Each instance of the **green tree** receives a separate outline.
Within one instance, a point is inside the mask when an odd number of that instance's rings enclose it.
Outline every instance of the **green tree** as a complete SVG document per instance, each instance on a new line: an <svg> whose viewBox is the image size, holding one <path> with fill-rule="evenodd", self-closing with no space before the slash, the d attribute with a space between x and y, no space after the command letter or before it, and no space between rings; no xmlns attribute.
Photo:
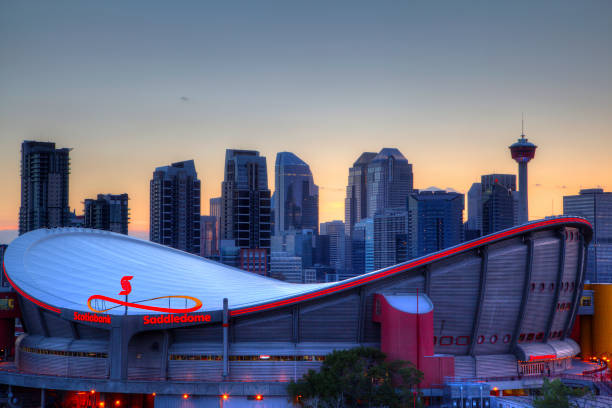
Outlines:
<svg viewBox="0 0 612 408"><path fill-rule="evenodd" d="M574 389L565 385L558 379L553 380L552 382L545 378L540 395L534 399L534 408L578 408L581 406L576 402L571 401L572 398L584 397L588 394L588 390L586 388Z"/></svg>
<svg viewBox="0 0 612 408"><path fill-rule="evenodd" d="M378 349L366 347L361 347L348 350L334 351L326 357L319 372L311 370L300 380L289 384L288 391L293 400L298 402L303 407L321 408L360 407L392 407L413 406L413 391L423 378L423 373L416 369L411 363L399 360L393 361L386 361L386 355Z"/></svg>

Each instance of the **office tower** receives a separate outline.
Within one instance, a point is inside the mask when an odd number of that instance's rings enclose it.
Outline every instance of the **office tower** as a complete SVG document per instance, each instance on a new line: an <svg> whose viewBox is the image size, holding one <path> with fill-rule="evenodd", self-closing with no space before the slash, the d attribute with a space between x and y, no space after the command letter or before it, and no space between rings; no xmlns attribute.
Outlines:
<svg viewBox="0 0 612 408"><path fill-rule="evenodd" d="M528 211L528 164L534 157L537 146L529 142L524 133L524 127L521 136L517 142L509 146L512 158L518 163L519 177L519 191L518 220L518 224L523 224L529 222Z"/></svg>
<svg viewBox="0 0 612 408"><path fill-rule="evenodd" d="M468 217L465 227L465 231L466 239L471 239L479 237L482 233L482 183L473 183L468 192Z"/></svg>
<svg viewBox="0 0 612 408"><path fill-rule="evenodd" d="M387 209L396 208L405 208L408 195L413 192L413 179L412 166L397 148L384 148L368 163L367 184L367 194L368 198L367 209L368 217L372 217L377 214Z"/></svg>
<svg viewBox="0 0 612 408"><path fill-rule="evenodd" d="M105 230L128 235L129 214L128 201L128 193L118 195L108 194L98 194L97 199L85 199L84 206L84 227L89 228Z"/></svg>
<svg viewBox="0 0 612 408"><path fill-rule="evenodd" d="M407 260L407 248L410 247L408 231L408 212L405 210L406 206L404 203L404 209L387 209L378 213L373 217L374 229L374 271L403 262Z"/></svg>
<svg viewBox="0 0 612 408"><path fill-rule="evenodd" d="M373 271L374 269L374 224L372 218L364 218L360 221L355 223L351 240L352 274L357 275Z"/></svg>
<svg viewBox="0 0 612 408"><path fill-rule="evenodd" d="M487 190L483 190L482 195L482 203L483 208L482 213L482 234L486 235L515 226L517 202L512 190L506 186L498 183L493 183Z"/></svg>
<svg viewBox="0 0 612 408"><path fill-rule="evenodd" d="M431 188L410 195L408 199L408 208L410 220L409 229L411 236L410 258L421 256L459 244L463 239L463 222L464 196L460 193Z"/></svg>
<svg viewBox="0 0 612 408"><path fill-rule="evenodd" d="M69 194L69 180L70 166L69 153L71 149L67 148L55 149L55 143L49 142L23 141L21 151L21 203L19 217L19 235L23 234L29 231L41 228L50 228L67 226L70 218L70 211L68 198Z"/></svg>
<svg viewBox="0 0 612 408"><path fill-rule="evenodd" d="M209 212L210 216L216 217L216 237L215 248L218 250L220 246L220 229L221 217L222 199L223 198L219 197L209 199Z"/></svg>
<svg viewBox="0 0 612 408"><path fill-rule="evenodd" d="M294 154L289 152L281 152L276 155L275 170L274 217L275 235L279 235L287 231L307 229L318 231L318 204L319 200L318 187L314 183L312 174L308 165Z"/></svg>
<svg viewBox="0 0 612 408"><path fill-rule="evenodd" d="M367 183L368 165L372 159L377 156L377 153L371 152L363 152L360 156L349 170L348 183L346 191L345 206L345 221L346 235L350 237L352 233L354 225L362 219L368 217L367 206L368 202L367 187Z"/></svg>
<svg viewBox="0 0 612 408"><path fill-rule="evenodd" d="M304 283L304 279L302 269L302 259L298 256L293 256L286 252L280 252L272 251L270 257L270 277L293 283Z"/></svg>
<svg viewBox="0 0 612 408"><path fill-rule="evenodd" d="M329 266L335 269L337 273L344 273L345 267L345 247L346 245L345 226L343 222L339 220L335 220L330 222L325 222L320 224L320 235L329 236Z"/></svg>
<svg viewBox="0 0 612 408"><path fill-rule="evenodd" d="M218 221L217 217L210 215L212 216L200 216L200 256L210 258L218 256L218 249L217 245L218 241L217 235Z"/></svg>
<svg viewBox="0 0 612 408"><path fill-rule="evenodd" d="M226 152L224 178L222 185L222 194L220 240L233 240L236 247L243 249L265 249L269 255L271 232L270 201L270 190L268 189L266 159L256 151L227 149ZM247 252L244 257L245 265L250 265L250 255L255 256L255 252Z"/></svg>
<svg viewBox="0 0 612 408"><path fill-rule="evenodd" d="M580 190L579 195L563 196L563 215L584 217L592 224L593 230L593 238L587 250L586 279L593 283L612 283L612 192L605 192L600 188Z"/></svg>
<svg viewBox="0 0 612 408"><path fill-rule="evenodd" d="M150 240L165 245L188 252L200 255L200 197L201 185L196 172L193 160L189 160L161 167L156 168L150 183Z"/></svg>

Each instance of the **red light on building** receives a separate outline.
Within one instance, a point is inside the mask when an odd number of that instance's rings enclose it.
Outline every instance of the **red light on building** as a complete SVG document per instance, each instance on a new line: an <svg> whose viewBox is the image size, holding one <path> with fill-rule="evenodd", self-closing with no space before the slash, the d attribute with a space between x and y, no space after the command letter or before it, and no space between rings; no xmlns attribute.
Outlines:
<svg viewBox="0 0 612 408"><path fill-rule="evenodd" d="M259 359L265 360L270 359L270 356L268 355L261 355L260 354Z"/></svg>
<svg viewBox="0 0 612 408"><path fill-rule="evenodd" d="M115 406L120 406L121 405L121 401L120 400L116 400L115 402Z"/></svg>
<svg viewBox="0 0 612 408"><path fill-rule="evenodd" d="M223 394L222 397L223 400L227 400L229 398L228 394Z"/></svg>
<svg viewBox="0 0 612 408"><path fill-rule="evenodd" d="M188 399L189 397L189 395L187 394L183 394L183 399Z"/></svg>
<svg viewBox="0 0 612 408"><path fill-rule="evenodd" d="M93 388L90 392L91 394L95 394L95 390Z"/></svg>
<svg viewBox="0 0 612 408"><path fill-rule="evenodd" d="M153 391L152 396L155 397L156 395L155 391L154 393Z"/></svg>
<svg viewBox="0 0 612 408"><path fill-rule="evenodd" d="M100 401L98 405L99 407L100 408L104 408L105 404L103 401L101 403Z"/></svg>
<svg viewBox="0 0 612 408"><path fill-rule="evenodd" d="M263 400L263 396L258 394L258 395L255 396L255 399L258 400Z"/></svg>

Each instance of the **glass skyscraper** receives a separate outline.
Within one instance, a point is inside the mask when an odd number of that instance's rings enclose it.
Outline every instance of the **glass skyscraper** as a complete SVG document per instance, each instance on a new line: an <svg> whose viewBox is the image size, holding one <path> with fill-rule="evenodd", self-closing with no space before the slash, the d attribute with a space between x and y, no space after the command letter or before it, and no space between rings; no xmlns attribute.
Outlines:
<svg viewBox="0 0 612 408"><path fill-rule="evenodd" d="M384 148L368 163L367 184L367 211L368 217L373 217L377 214L387 209L396 208L405 208L407 198L413 191L413 179L412 166L397 148Z"/></svg>
<svg viewBox="0 0 612 408"><path fill-rule="evenodd" d="M409 225L411 237L410 255L414 258L456 245L463 241L463 222L464 196L460 193L435 189L431 189L412 194L408 197Z"/></svg>
<svg viewBox="0 0 612 408"><path fill-rule="evenodd" d="M275 166L275 193L274 198L275 236L290 231L308 229L318 232L319 195L318 188L314 183L312 174L308 165L293 153L289 152L279 152L276 157Z"/></svg>
<svg viewBox="0 0 612 408"><path fill-rule="evenodd" d="M564 215L573 216L580 216L585 218L593 225L593 239L588 247L586 279L593 283L612 283L612 192L605 192L599 188L580 190L579 195L563 196L563 211Z"/></svg>

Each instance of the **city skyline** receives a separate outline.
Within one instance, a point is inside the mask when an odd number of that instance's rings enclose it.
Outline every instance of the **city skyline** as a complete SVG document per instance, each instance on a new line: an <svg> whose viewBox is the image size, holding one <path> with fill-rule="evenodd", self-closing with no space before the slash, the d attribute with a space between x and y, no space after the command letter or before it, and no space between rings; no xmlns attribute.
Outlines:
<svg viewBox="0 0 612 408"><path fill-rule="evenodd" d="M602 1L576 5L571 2L488 4L477 7L418 5L378 5L374 10L364 5L277 5L264 13L258 6L245 4L237 10L224 5L207 6L192 3L179 7L152 2L145 10L135 3L118 9L103 4L31 5L22 2L0 5L0 85L4 91L0 104L0 165L3 193L0 203L0 242L9 242L17 227L20 195L19 148L23 140L53 141L58 148L71 148L70 207L80 212L83 200L101 192L130 194L130 233L145 238L148 230L148 184L151 168L161 164L193 159L202 182L202 202L220 195L225 149L253 149L268 157L268 174L274 174L272 159L280 151L291 151L308 163L320 189L320 221L343 220L348 169L362 152L397 147L414 167L414 188L451 187L463 193L485 173L516 173L516 163L510 159L507 148L521 136L521 112L526 112L526 136L538 146L537 160L529 165L530 220L562 212L562 195L575 194L582 188L612 188L612 117L612 85L608 68L612 63L610 4Z"/></svg>

